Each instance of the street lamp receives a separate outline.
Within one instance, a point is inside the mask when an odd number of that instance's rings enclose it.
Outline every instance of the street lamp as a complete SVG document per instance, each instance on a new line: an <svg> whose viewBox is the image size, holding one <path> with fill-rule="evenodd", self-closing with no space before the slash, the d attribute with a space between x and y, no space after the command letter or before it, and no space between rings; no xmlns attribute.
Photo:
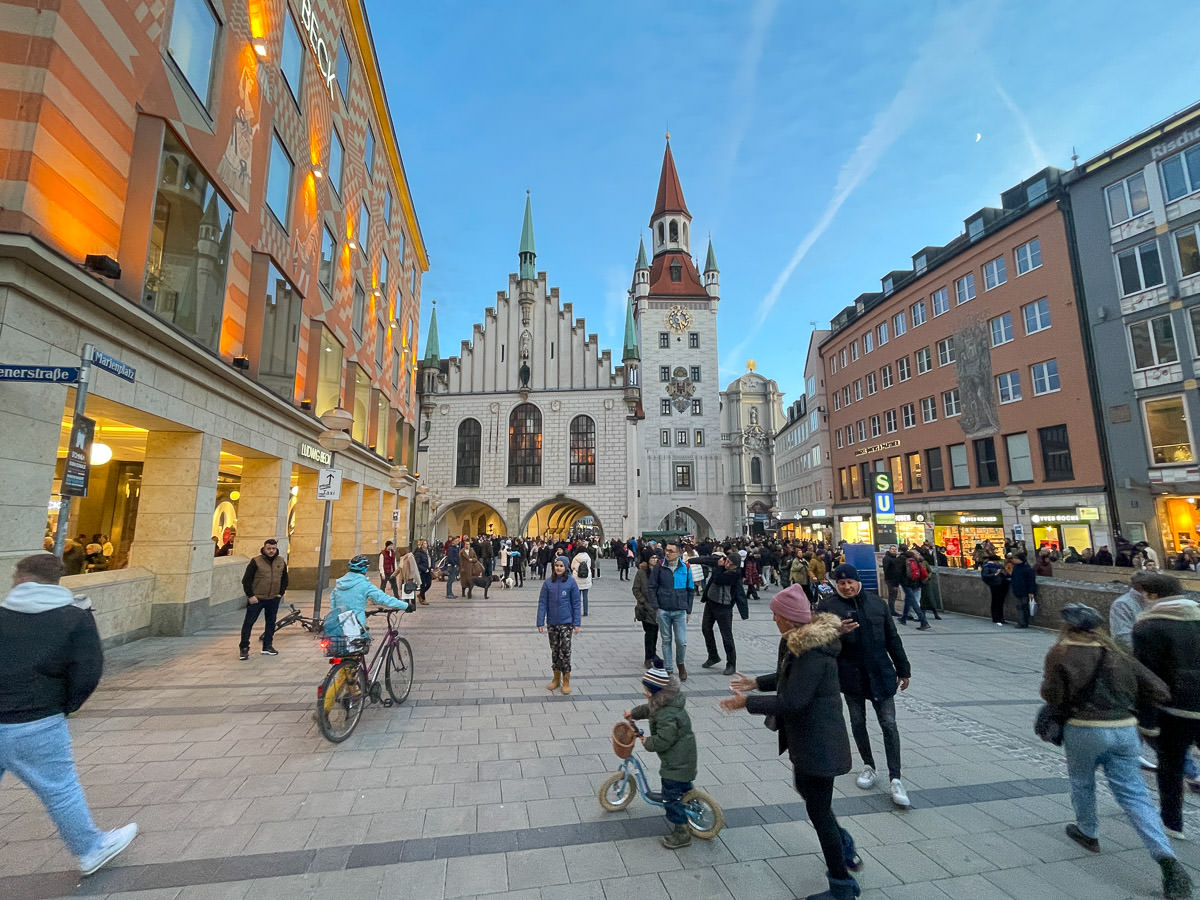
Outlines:
<svg viewBox="0 0 1200 900"><path fill-rule="evenodd" d="M339 406L323 413L319 418L326 429L317 438L319 444L331 453L329 466L332 467L337 452L343 451L351 445L351 438L347 431L353 424L353 414ZM317 579L312 618L320 620L323 595L327 579L327 561L330 533L332 525L332 501L327 499L325 503L319 554Z"/></svg>
<svg viewBox="0 0 1200 900"><path fill-rule="evenodd" d="M1021 529L1021 525L1019 515L1019 510L1024 502L1023 490L1016 484L1010 483L1004 489L1005 498L1004 502L1012 508L1014 512L1015 521L1013 532L1013 539L1015 543L1018 539L1017 536Z"/></svg>

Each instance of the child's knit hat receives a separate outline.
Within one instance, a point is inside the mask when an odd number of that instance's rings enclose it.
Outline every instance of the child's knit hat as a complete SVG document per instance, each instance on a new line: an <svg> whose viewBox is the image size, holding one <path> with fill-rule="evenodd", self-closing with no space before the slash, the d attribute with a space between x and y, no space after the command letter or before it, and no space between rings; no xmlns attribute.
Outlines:
<svg viewBox="0 0 1200 900"><path fill-rule="evenodd" d="M665 670L663 661L655 656L652 665L643 676L642 683L652 694L656 694L670 683L670 674Z"/></svg>

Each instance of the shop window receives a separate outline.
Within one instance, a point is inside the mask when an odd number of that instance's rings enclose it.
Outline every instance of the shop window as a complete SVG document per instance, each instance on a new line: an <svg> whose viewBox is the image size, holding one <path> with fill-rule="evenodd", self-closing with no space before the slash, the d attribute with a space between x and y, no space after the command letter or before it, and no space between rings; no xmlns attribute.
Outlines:
<svg viewBox="0 0 1200 900"><path fill-rule="evenodd" d="M207 107L211 99L212 74L220 25L212 6L205 0L176 0L168 43L168 53L201 103Z"/></svg>
<svg viewBox="0 0 1200 900"><path fill-rule="evenodd" d="M268 267L268 271L262 333L258 359L259 381L270 390L290 402L294 397L300 326L303 299L272 262Z"/></svg>
<svg viewBox="0 0 1200 900"><path fill-rule="evenodd" d="M542 417L539 409L532 404L526 403L517 406L510 415L509 428L509 485L541 485L542 434Z"/></svg>
<svg viewBox="0 0 1200 900"><path fill-rule="evenodd" d="M1128 328L1134 369L1139 370L1177 362L1179 358L1170 314L1131 324Z"/></svg>
<svg viewBox="0 0 1200 900"><path fill-rule="evenodd" d="M995 443L993 438L989 437L973 441L979 487L999 485L999 475L995 449Z"/></svg>
<svg viewBox="0 0 1200 900"><path fill-rule="evenodd" d="M318 379L316 405L313 411L318 416L341 405L343 376L343 349L331 332L322 328L320 342L320 357L318 365Z"/></svg>
<svg viewBox="0 0 1200 900"><path fill-rule="evenodd" d="M904 467L902 459L899 455L888 457L887 466L892 478L892 487L894 493L905 493L905 488Z"/></svg>
<svg viewBox="0 0 1200 900"><path fill-rule="evenodd" d="M969 469L967 459L967 453L965 444L956 444L948 447L951 467L951 484L953 488L966 488L970 487Z"/></svg>
<svg viewBox="0 0 1200 900"><path fill-rule="evenodd" d="M1030 482L1034 481L1034 475L1028 435L1024 432L1005 436L1005 443L1008 460L1009 478L1011 482Z"/></svg>
<svg viewBox="0 0 1200 900"><path fill-rule="evenodd" d="M849 488L849 480L848 473L846 468L839 468L838 472L839 480L839 500L845 500L850 499Z"/></svg>
<svg viewBox="0 0 1200 900"><path fill-rule="evenodd" d="M463 419L458 428L456 459L456 486L477 487L480 483L481 437L481 426L478 420L473 418Z"/></svg>
<svg viewBox="0 0 1200 900"><path fill-rule="evenodd" d="M1074 476L1067 428L1064 424L1038 429L1039 441L1041 448L1045 481L1058 481L1073 480Z"/></svg>
<svg viewBox="0 0 1200 900"><path fill-rule="evenodd" d="M594 420L584 414L573 418L570 424L570 467L569 480L571 484L596 484L596 428Z"/></svg>
<svg viewBox="0 0 1200 900"><path fill-rule="evenodd" d="M1179 395L1143 401L1143 406L1152 463L1156 465L1169 465L1193 462L1195 458L1184 399Z"/></svg>
<svg viewBox="0 0 1200 900"><path fill-rule="evenodd" d="M169 132L165 136L148 254L142 305L212 351L218 351L232 232L232 207L218 192L175 136Z"/></svg>
<svg viewBox="0 0 1200 900"><path fill-rule="evenodd" d="M924 485L921 455L919 452L905 454L905 465L908 481L908 488L909 492L920 492L924 490Z"/></svg>
<svg viewBox="0 0 1200 900"><path fill-rule="evenodd" d="M942 454L940 446L926 450L926 468L929 492L945 490L944 476L942 462Z"/></svg>

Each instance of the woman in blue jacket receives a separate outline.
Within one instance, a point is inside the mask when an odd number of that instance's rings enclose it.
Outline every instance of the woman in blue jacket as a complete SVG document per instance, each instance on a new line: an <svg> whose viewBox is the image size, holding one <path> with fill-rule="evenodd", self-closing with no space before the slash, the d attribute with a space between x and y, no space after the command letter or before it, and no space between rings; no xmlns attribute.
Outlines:
<svg viewBox="0 0 1200 900"><path fill-rule="evenodd" d="M551 577L543 583L539 598L537 617L537 626L539 633L548 632L552 658L553 680L546 686L551 692L561 687L562 694L570 694L571 652L572 633L579 634L581 619L581 598L579 586L571 574L569 560L564 556L557 556L553 563Z"/></svg>

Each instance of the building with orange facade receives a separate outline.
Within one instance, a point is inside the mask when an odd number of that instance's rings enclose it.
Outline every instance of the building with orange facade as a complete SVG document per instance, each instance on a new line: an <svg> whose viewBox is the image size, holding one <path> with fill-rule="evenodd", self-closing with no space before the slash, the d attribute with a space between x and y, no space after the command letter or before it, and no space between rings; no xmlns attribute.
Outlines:
<svg viewBox="0 0 1200 900"><path fill-rule="evenodd" d="M0 46L8 75L0 104L6 138L0 157L0 374L25 379L33 366L78 367L85 344L120 364L92 365L85 412L95 423L87 496L71 503L68 535L107 535L113 552L67 583L92 595L104 638L114 641L149 633L180 633L203 625L211 611L241 602L240 571L268 536L289 552L293 585L313 584L324 504L317 501L318 468L329 463L317 415L340 405L353 414L352 446L336 455L344 480L331 525L331 560L377 551L386 537L406 542L413 462L420 285L428 260L403 165L362 0L100 0L88 3L0 1ZM5 380L0 391L0 452L6 471L0 557L6 564L39 548L57 521L76 390L73 384ZM234 535L234 557L214 559L214 545Z"/></svg>
<svg viewBox="0 0 1200 900"><path fill-rule="evenodd" d="M968 560L976 543L988 538L998 546L1015 535L1029 546L1098 547L1112 541L1104 471L1076 293L1060 171L1048 168L1002 194L1002 207L983 209L965 220L965 232L945 246L924 247L913 256L911 268L887 273L878 292L866 293L835 317L820 349L828 394L836 539L872 544L873 474L889 472L893 484L897 539L908 544L929 539L946 547L954 565Z"/></svg>

